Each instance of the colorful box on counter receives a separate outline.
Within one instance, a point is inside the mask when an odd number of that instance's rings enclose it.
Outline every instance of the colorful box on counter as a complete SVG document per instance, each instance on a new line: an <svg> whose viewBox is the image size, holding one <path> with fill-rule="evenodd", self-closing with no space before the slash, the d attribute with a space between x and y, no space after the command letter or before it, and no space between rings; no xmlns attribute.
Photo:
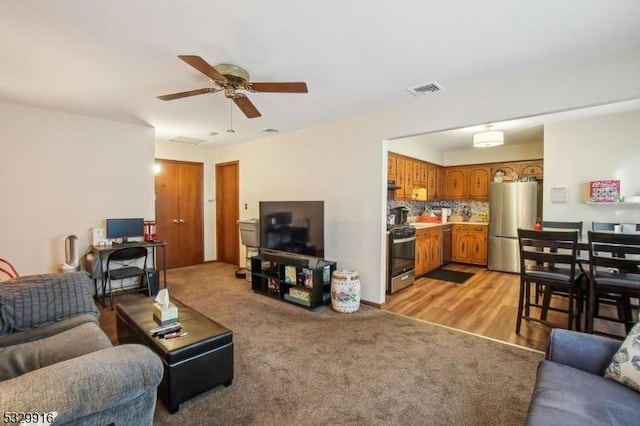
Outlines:
<svg viewBox="0 0 640 426"><path fill-rule="evenodd" d="M589 201L594 203L603 202L620 202L620 180L599 180L589 182Z"/></svg>

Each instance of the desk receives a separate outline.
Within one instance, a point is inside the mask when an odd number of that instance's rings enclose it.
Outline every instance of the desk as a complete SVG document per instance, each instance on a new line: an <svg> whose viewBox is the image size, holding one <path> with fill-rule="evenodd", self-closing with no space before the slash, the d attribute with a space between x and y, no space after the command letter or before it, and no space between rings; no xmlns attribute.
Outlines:
<svg viewBox="0 0 640 426"><path fill-rule="evenodd" d="M99 275L104 285L106 277L104 273L103 264L106 260L109 254L116 249L128 247L143 247L152 249L152 258L153 268L157 269L156 260L156 252L157 248L161 248L163 252L162 260L163 279L164 288L166 288L167 283L166 274L166 242L155 240L157 241L143 241L122 245L91 246L90 252L98 256L99 270ZM98 295L97 286L97 277L93 275L94 282L96 285L96 296Z"/></svg>

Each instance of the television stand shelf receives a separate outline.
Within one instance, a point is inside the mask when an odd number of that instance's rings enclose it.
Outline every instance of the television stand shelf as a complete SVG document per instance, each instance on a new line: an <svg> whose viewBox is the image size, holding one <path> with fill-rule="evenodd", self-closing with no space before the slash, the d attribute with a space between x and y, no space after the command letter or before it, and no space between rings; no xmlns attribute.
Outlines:
<svg viewBox="0 0 640 426"><path fill-rule="evenodd" d="M337 266L337 262L306 256L299 256L291 254L278 254L264 253L251 257L251 288L255 292L313 309L323 304L328 304L330 300L330 289L331 277Z"/></svg>

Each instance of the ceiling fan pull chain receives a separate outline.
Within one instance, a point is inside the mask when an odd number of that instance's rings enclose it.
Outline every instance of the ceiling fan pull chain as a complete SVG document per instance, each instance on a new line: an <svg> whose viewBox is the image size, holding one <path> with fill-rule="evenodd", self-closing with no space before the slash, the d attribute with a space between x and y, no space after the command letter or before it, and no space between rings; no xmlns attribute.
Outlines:
<svg viewBox="0 0 640 426"><path fill-rule="evenodd" d="M235 133L235 131L233 129L233 117L232 119L233 113L233 105L230 101L230 129L227 130L228 133Z"/></svg>

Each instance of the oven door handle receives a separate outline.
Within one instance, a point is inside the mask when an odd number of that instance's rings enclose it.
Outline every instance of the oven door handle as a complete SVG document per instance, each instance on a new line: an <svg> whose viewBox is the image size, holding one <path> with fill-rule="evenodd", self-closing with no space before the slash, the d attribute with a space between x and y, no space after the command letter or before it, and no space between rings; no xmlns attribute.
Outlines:
<svg viewBox="0 0 640 426"><path fill-rule="evenodd" d="M397 244L409 242L416 240L416 237L414 236L411 237L399 239L393 239L393 244Z"/></svg>

